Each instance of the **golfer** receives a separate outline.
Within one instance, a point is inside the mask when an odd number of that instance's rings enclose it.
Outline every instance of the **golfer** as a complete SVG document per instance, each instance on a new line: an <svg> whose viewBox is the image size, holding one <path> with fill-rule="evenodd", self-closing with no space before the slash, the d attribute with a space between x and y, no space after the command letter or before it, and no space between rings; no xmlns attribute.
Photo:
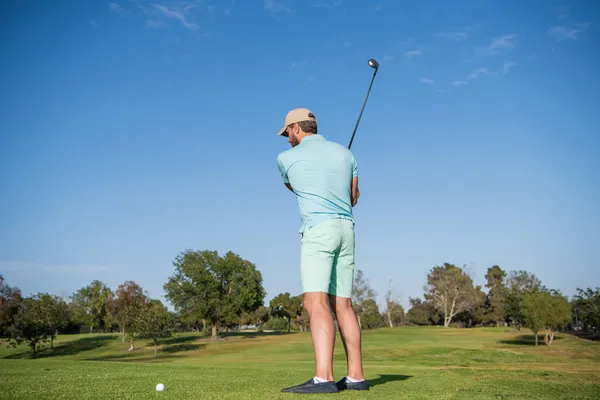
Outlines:
<svg viewBox="0 0 600 400"><path fill-rule="evenodd" d="M304 307L310 315L310 327L316 360L316 371L314 377L299 385L283 389L284 392L303 393L334 393L340 390L369 390L363 375L361 349L361 333L351 302L355 260L354 226L353 209L359 197L357 164L352 152L343 146L325 139L317 130L317 121L313 113L304 107L289 112L278 135L286 137L292 148L280 153L276 159L283 182L296 196L302 223L300 230L301 238L300 268ZM338 323L347 361L347 374L336 383L333 374L333 353L336 334L331 312L332 310Z"/></svg>

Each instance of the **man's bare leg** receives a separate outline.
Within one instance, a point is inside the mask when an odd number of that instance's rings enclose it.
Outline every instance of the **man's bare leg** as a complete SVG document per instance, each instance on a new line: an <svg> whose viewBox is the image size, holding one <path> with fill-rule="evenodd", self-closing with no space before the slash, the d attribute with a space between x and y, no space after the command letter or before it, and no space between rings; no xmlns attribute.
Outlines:
<svg viewBox="0 0 600 400"><path fill-rule="evenodd" d="M335 330L328 299L328 294L323 292L310 292L304 294L304 306L309 314L310 320L310 327L316 360L316 372L315 376L329 381L333 381L333 352L335 340Z"/></svg>
<svg viewBox="0 0 600 400"><path fill-rule="evenodd" d="M329 295L330 302L337 319L340 330L340 335L345 349L348 368L347 373L347 377L357 380L364 380L362 364L361 345L361 331L356 316L352 307L351 299Z"/></svg>

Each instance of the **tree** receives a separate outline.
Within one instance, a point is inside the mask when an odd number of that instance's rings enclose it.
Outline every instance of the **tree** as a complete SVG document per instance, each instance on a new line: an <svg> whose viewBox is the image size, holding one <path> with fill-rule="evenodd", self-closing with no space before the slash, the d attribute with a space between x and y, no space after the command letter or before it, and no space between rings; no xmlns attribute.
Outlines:
<svg viewBox="0 0 600 400"><path fill-rule="evenodd" d="M431 304L423 302L420 298L413 298L409 297L409 303L410 307L407 313L407 317L410 323L417 325L432 325L432 320L431 320L433 308L429 305Z"/></svg>
<svg viewBox="0 0 600 400"><path fill-rule="evenodd" d="M244 259L232 252L228 252L222 257L215 251L198 251L186 250L178 255L174 261L175 272L164 286L166 297L179 313L198 320L205 319L212 327L212 338L216 340L218 327L223 323L228 324L238 319L245 312L253 312L263 305L265 291L262 285L262 276L253 263Z"/></svg>
<svg viewBox="0 0 600 400"><path fill-rule="evenodd" d="M507 275L499 266L495 265L488 269L485 277L487 281L486 288L488 288L488 294L489 308L488 312L489 320L498 327L505 323L505 313L504 306L506 295L506 288L504 284L504 279Z"/></svg>
<svg viewBox="0 0 600 400"><path fill-rule="evenodd" d="M134 350L134 335L137 328L137 324L139 317L149 301L149 298L140 285L132 281L127 281L118 286L110 305L110 311L121 330L122 334L122 342L124 342L126 335L130 334L130 351Z"/></svg>
<svg viewBox="0 0 600 400"><path fill-rule="evenodd" d="M36 359L37 353L37 347L39 343L48 339L53 333L52 329L48 323L46 313L39 294L25 299L20 304L13 323L9 328L12 345L20 344L24 342L28 344L32 351L33 358Z"/></svg>
<svg viewBox="0 0 600 400"><path fill-rule="evenodd" d="M524 323L525 317L523 313L522 297L525 292L532 291L542 290L542 285L540 280L535 275L522 270L517 271L511 271L506 278L506 293L504 309L506 318L511 321L511 325L520 330Z"/></svg>
<svg viewBox="0 0 600 400"><path fill-rule="evenodd" d="M600 339L600 288L596 287L594 291L592 288L582 289L577 287L577 295L574 296L573 302L573 306L576 314L575 315L576 320L581 323L584 330L587 331L594 331L596 337Z"/></svg>
<svg viewBox="0 0 600 400"><path fill-rule="evenodd" d="M404 310L399 301L397 296L391 286L386 293L385 299L386 303L385 312L386 321L390 327L398 326L404 321L405 317Z"/></svg>
<svg viewBox="0 0 600 400"><path fill-rule="evenodd" d="M23 298L20 289L16 287L12 287L6 283L4 277L0 273L0 338L7 337L9 336L9 328L13 325L15 317L18 312L20 304L23 300Z"/></svg>
<svg viewBox="0 0 600 400"><path fill-rule="evenodd" d="M171 337L176 328L176 320L174 315L158 300L151 300L142 308L137 318L136 325L139 337L152 339L154 347L154 354L156 357L157 351L157 347L160 338Z"/></svg>
<svg viewBox="0 0 600 400"><path fill-rule="evenodd" d="M561 292L557 290L552 290L544 292L547 303L545 308L544 327L546 331L544 340L545 340L546 345L551 346L556 332L566 326L570 322L572 314L572 307L567 297L563 296Z"/></svg>
<svg viewBox="0 0 600 400"><path fill-rule="evenodd" d="M99 280L93 280L91 284L76 291L71 297L71 301L74 319L82 324L90 327L90 332L93 333L94 329L105 329L109 324L110 317L109 314L109 305L110 299L114 296L109 287Z"/></svg>
<svg viewBox="0 0 600 400"><path fill-rule="evenodd" d="M542 330L544 327L546 316L546 309L547 303L546 292L536 289L531 289L524 292L521 297L521 309L523 321L523 325L529 329L531 329L535 337L535 346L538 346L538 332Z"/></svg>
<svg viewBox="0 0 600 400"><path fill-rule="evenodd" d="M272 314L276 317L284 317L288 323L288 334L290 331L291 323L296 321L302 314L304 310L302 296L297 296L291 297L290 293L286 292L278 295L271 300L269 305L272 310Z"/></svg>
<svg viewBox="0 0 600 400"><path fill-rule="evenodd" d="M253 312L249 313L252 318L252 323L256 325L258 331L262 331L263 325L269 320L270 312L269 308L268 308L264 306L260 306L258 309Z"/></svg>
<svg viewBox="0 0 600 400"><path fill-rule="evenodd" d="M436 266L429 272L427 280L425 298L432 301L437 310L441 311L444 316L444 326L448 327L454 316L460 312L468 310L475 304L476 298L472 280L462 269L445 262L443 266Z"/></svg>
<svg viewBox="0 0 600 400"><path fill-rule="evenodd" d="M61 297L45 293L41 293L37 295L36 299L40 301L40 305L44 316L44 321L50 333L51 348L54 348L53 344L58 332L67 327L71 319L70 311L68 305Z"/></svg>
<svg viewBox="0 0 600 400"><path fill-rule="evenodd" d="M381 314L378 305L374 299L369 298L364 300L362 304L363 309L362 316L363 329L370 329L382 327L386 324L384 315Z"/></svg>
<svg viewBox="0 0 600 400"><path fill-rule="evenodd" d="M471 307L468 309L459 313L455 316L455 320L459 322L461 327L471 327L481 325L486 322L486 306L488 299L486 295L482 290L480 285L477 285L474 290L474 301Z"/></svg>
<svg viewBox="0 0 600 400"><path fill-rule="evenodd" d="M359 269L356 271L353 283L353 291L351 296L353 308L357 316L359 326L362 330L361 318L364 310L364 302L367 300L375 300L377 293L370 285L368 279L365 278L363 271Z"/></svg>

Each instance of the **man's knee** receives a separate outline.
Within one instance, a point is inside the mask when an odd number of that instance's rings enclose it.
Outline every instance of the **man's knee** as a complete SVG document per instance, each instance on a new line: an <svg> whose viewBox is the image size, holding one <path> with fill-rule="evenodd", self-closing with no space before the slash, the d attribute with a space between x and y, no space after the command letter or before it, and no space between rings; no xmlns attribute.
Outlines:
<svg viewBox="0 0 600 400"><path fill-rule="evenodd" d="M351 312L353 311L351 298L342 297L331 295L329 295L329 300L333 311L336 315L341 314L347 312Z"/></svg>
<svg viewBox="0 0 600 400"><path fill-rule="evenodd" d="M304 307L307 311L310 314L314 312L322 309L329 310L329 305L327 295L327 293L321 292L309 292L304 294Z"/></svg>

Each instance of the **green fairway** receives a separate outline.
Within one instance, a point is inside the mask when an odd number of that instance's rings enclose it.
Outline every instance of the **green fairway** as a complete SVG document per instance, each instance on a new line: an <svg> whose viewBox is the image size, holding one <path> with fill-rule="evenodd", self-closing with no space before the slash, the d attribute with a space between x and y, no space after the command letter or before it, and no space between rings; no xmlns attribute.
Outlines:
<svg viewBox="0 0 600 400"><path fill-rule="evenodd" d="M63 398L70 399L130 398L209 399L284 399L301 395L280 393L281 388L302 382L312 376L314 366L310 333L263 333L247 332L223 335L219 341L213 341L200 334L181 334L162 341L155 358L151 342L138 340L135 352L128 352L128 343L122 344L119 335L109 334L60 336L53 351L45 346L37 360L31 360L27 347L7 348L4 343L0 350L0 398L5 399ZM342 392L332 395L341 398L412 399L600 399L600 344L581 340L567 335L559 335L550 348L542 345L534 348L530 331L517 332L501 328L459 329L436 327L404 327L365 331L363 338L365 374L372 387L369 392ZM335 376L338 380L345 372L345 361L338 335L335 359ZM154 386L159 383L165 384L165 392L156 393Z"/></svg>

